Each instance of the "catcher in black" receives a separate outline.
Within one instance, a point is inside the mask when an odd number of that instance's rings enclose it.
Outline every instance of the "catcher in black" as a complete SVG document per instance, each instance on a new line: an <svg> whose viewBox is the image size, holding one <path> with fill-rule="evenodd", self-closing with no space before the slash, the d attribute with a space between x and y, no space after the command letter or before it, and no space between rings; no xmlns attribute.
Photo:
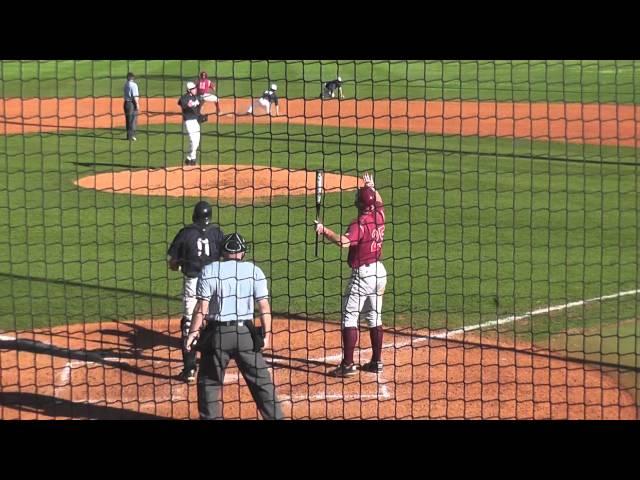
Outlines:
<svg viewBox="0 0 640 480"><path fill-rule="evenodd" d="M336 90L338 91L340 100L344 98L342 90L342 86L343 82L340 76L338 76L337 79L324 83L323 90L321 97L323 99L328 99L335 98L335 94Z"/></svg>
<svg viewBox="0 0 640 480"><path fill-rule="evenodd" d="M221 247L224 236L222 231L216 224L211 224L212 208L208 202L200 201L195 205L192 217L193 223L182 228L175 237L168 251L168 264L171 270L181 271L184 277L182 294L184 311L181 323L183 368L179 378L191 384L196 378L196 352L185 350L184 343L190 328L193 312L197 302L196 295L196 289L199 274L205 266L220 259Z"/></svg>

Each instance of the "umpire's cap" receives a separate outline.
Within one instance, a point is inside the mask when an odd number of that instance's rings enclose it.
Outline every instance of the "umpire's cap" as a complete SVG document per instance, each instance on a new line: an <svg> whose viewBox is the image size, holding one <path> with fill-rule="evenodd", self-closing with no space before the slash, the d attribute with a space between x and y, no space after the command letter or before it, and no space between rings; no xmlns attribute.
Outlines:
<svg viewBox="0 0 640 480"><path fill-rule="evenodd" d="M212 214L212 207L208 202L204 201L199 201L195 206L193 211L192 220L195 224L202 226L207 226L211 222Z"/></svg>
<svg viewBox="0 0 640 480"><path fill-rule="evenodd" d="M247 251L247 244L244 238L240 234L236 233L232 233L225 236L223 241L222 248L223 252L232 253L239 253Z"/></svg>

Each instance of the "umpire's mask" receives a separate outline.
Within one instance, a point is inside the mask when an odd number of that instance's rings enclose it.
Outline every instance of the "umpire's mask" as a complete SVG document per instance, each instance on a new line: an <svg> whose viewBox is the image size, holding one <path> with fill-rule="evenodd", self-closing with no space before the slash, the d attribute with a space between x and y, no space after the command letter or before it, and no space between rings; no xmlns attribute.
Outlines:
<svg viewBox="0 0 640 480"><path fill-rule="evenodd" d="M222 248L223 252L236 254L235 253L247 252L247 244L244 238L240 234L236 233L231 233L233 234L226 235L223 241Z"/></svg>

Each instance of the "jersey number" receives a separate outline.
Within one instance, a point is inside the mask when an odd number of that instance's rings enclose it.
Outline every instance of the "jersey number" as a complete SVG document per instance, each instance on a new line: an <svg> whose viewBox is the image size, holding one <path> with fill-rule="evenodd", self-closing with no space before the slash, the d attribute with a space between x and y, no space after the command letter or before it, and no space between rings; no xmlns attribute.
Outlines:
<svg viewBox="0 0 640 480"><path fill-rule="evenodd" d="M384 225L371 231L371 236L373 240L371 243L371 252L376 252L381 250L383 241L385 227Z"/></svg>
<svg viewBox="0 0 640 480"><path fill-rule="evenodd" d="M198 238L197 242L198 256L202 256L204 250L204 256L210 256L209 241L207 238L203 239L202 238Z"/></svg>

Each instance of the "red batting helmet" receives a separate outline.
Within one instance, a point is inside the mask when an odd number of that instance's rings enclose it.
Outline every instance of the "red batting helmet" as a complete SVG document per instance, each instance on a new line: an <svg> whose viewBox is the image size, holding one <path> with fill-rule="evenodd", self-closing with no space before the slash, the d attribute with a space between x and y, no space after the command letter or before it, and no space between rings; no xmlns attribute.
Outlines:
<svg viewBox="0 0 640 480"><path fill-rule="evenodd" d="M367 210L375 205L376 199L376 194L374 190L370 187L362 187L357 190L356 196L356 206L361 210Z"/></svg>
<svg viewBox="0 0 640 480"><path fill-rule="evenodd" d="M208 78L208 75L206 71L202 71L200 74L200 78Z"/></svg>

